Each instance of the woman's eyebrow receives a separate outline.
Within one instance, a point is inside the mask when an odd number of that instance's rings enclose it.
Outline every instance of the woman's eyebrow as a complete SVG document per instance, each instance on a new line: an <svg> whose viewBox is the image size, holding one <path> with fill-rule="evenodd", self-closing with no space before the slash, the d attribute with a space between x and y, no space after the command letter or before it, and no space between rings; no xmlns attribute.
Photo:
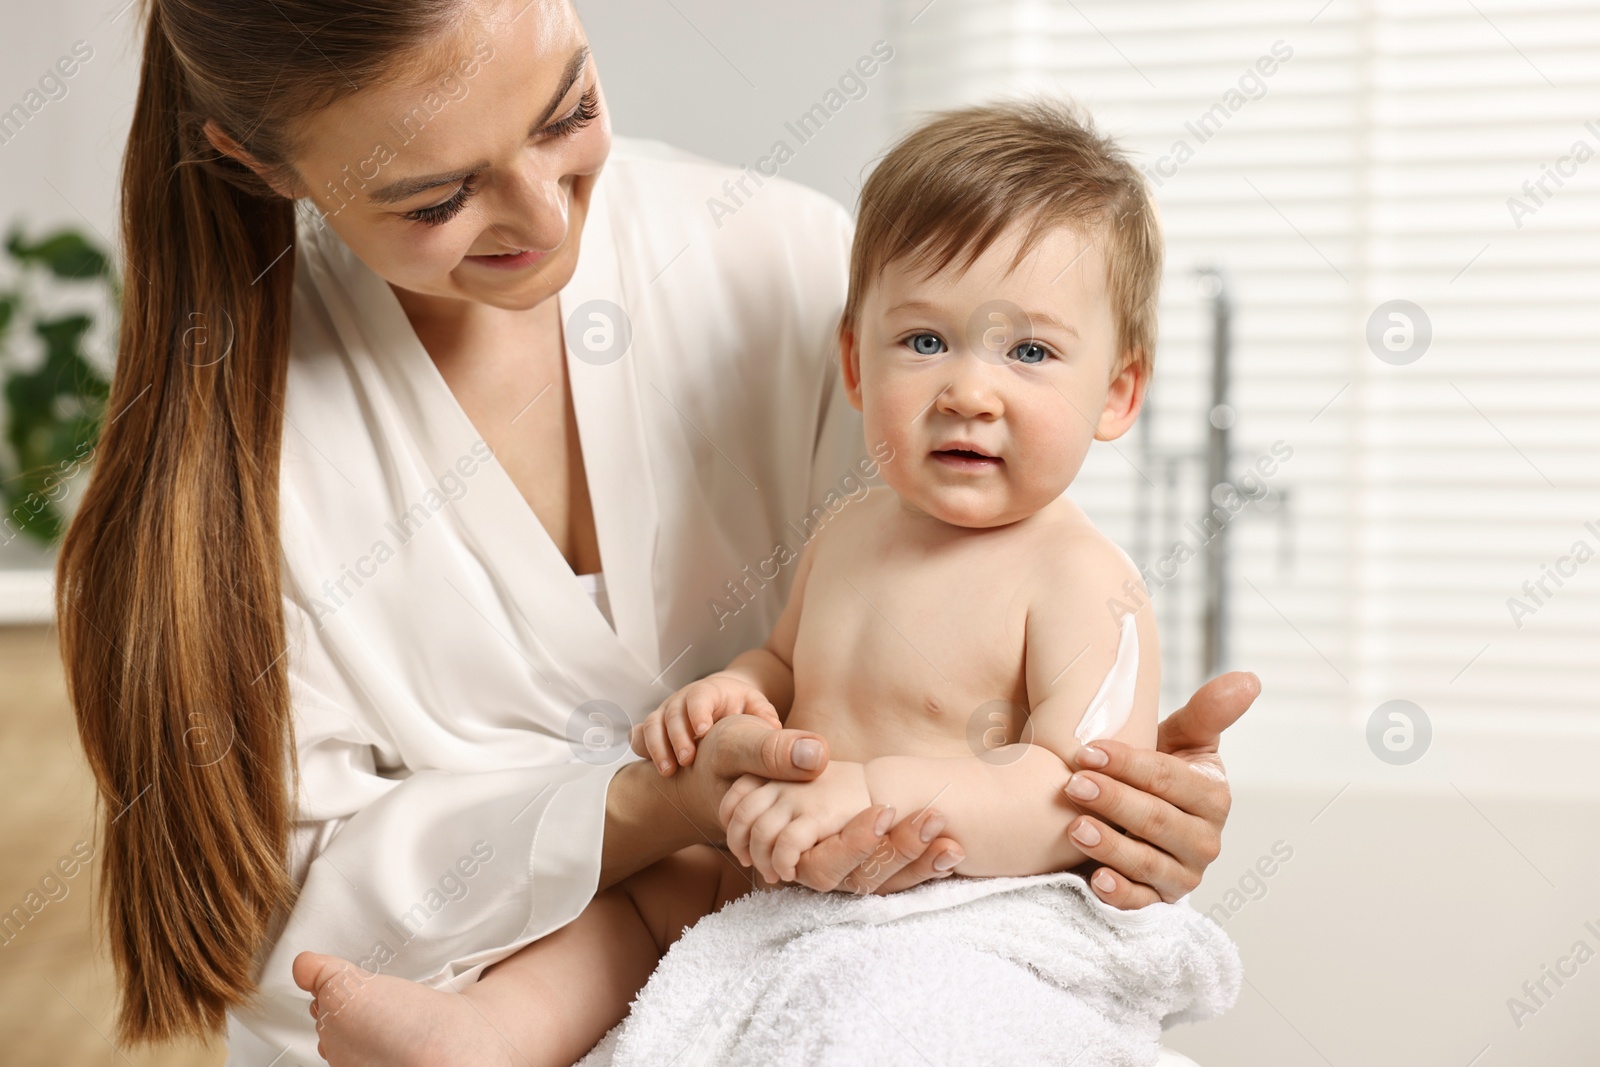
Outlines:
<svg viewBox="0 0 1600 1067"><path fill-rule="evenodd" d="M366 196L370 204L383 205L397 203L428 189L454 184L489 166L489 160L481 160L449 173L397 179L369 192ZM579 48L569 60L560 84L530 128L527 136L531 138L552 116L581 74L589 56L589 47L585 45Z"/></svg>

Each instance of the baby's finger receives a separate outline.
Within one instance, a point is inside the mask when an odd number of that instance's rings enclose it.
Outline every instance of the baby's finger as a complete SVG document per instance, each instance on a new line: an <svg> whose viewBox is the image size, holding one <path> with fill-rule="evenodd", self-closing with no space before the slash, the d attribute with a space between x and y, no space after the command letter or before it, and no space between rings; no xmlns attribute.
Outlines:
<svg viewBox="0 0 1600 1067"><path fill-rule="evenodd" d="M751 774L744 774L731 785L719 805L718 818L725 831L733 813L744 799L762 785L767 784L767 779Z"/></svg>
<svg viewBox="0 0 1600 1067"><path fill-rule="evenodd" d="M686 713L688 717L693 737L698 738L704 735L715 721L715 716L704 705L686 706Z"/></svg>
<svg viewBox="0 0 1600 1067"><path fill-rule="evenodd" d="M778 728L782 728L783 724L774 706L769 699L758 693L753 693L745 700L744 713L764 718Z"/></svg>
<svg viewBox="0 0 1600 1067"><path fill-rule="evenodd" d="M729 848L745 866L754 866L751 845L754 824L771 808L771 797L763 794L758 790L745 800L735 812L729 824L727 843Z"/></svg>
<svg viewBox="0 0 1600 1067"><path fill-rule="evenodd" d="M676 771L676 763L671 752L671 747L666 734L663 715L653 713L645 722L643 731L649 755L663 776L671 776Z"/></svg>
<svg viewBox="0 0 1600 1067"><path fill-rule="evenodd" d="M753 866L751 848L751 842L754 824L767 813L775 801L775 793L762 787L754 791L738 806L729 822L727 836L727 847L747 866Z"/></svg>
<svg viewBox="0 0 1600 1067"><path fill-rule="evenodd" d="M763 876L774 881L780 880L772 863L773 847L778 836L792 821L790 813L777 805L773 805L752 824L749 836L748 850L752 863Z"/></svg>
<svg viewBox="0 0 1600 1067"><path fill-rule="evenodd" d="M678 763L686 766L692 762L695 751L695 743L689 733L687 709L680 704L669 709L665 718L668 736Z"/></svg>
<svg viewBox="0 0 1600 1067"><path fill-rule="evenodd" d="M815 845L819 836L817 823L810 816L801 816L791 821L775 840L772 851L772 866L785 882L793 882L796 878L798 861L801 854Z"/></svg>
<svg viewBox="0 0 1600 1067"><path fill-rule="evenodd" d="M686 691L685 706L688 717L695 719L704 718L714 721L721 716L718 711L722 701L721 693L712 685L702 683Z"/></svg>

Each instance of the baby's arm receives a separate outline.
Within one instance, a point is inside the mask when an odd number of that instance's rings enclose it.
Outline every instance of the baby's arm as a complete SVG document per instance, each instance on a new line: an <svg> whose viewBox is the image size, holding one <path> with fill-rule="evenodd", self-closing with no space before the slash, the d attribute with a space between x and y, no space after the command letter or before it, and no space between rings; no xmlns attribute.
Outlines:
<svg viewBox="0 0 1600 1067"><path fill-rule="evenodd" d="M1071 774L1067 761L1079 747L1074 733L1117 656L1122 608L1140 605L1135 615L1139 645L1139 672L1132 715L1112 737L1134 746L1155 747L1160 655L1152 608L1137 575L1114 546L1095 535L1076 545L1068 558L1029 578L1033 589L1026 625L1025 671L1031 715L1022 741L965 757L882 756L864 764L833 761L813 783L735 784L722 805L730 850L768 878L792 879L794 861L815 834L826 835L840 816L880 802L909 813L935 802L947 819L943 833L961 842L966 855L956 873L986 876L1035 874L1072 868L1086 859L1065 831L1078 812L1062 792Z"/></svg>
<svg viewBox="0 0 1600 1067"><path fill-rule="evenodd" d="M722 670L687 685L668 698L631 732L631 746L637 754L648 756L666 777L674 774L678 766L692 764L698 738L717 720L732 714L758 714L782 726L793 700L794 685L792 659L806 580L812 566L812 542L802 550L787 603L764 646L741 653Z"/></svg>
<svg viewBox="0 0 1600 1067"><path fill-rule="evenodd" d="M1134 747L1155 747L1159 688L1159 649L1153 607L1137 573L1112 543L1092 531L1074 539L1071 549L1037 571L1025 631L1025 673L1030 711L1022 741L967 758L935 760L888 755L867 763L868 788L875 802L925 804L941 791L939 807L947 816L946 834L962 842L967 854L956 873L985 876L1034 874L1067 869L1086 859L1065 829L1080 812L1062 792L1072 772L1067 762L1080 746L1074 734L1116 659L1123 615L1134 606L1140 668L1131 715L1111 736Z"/></svg>

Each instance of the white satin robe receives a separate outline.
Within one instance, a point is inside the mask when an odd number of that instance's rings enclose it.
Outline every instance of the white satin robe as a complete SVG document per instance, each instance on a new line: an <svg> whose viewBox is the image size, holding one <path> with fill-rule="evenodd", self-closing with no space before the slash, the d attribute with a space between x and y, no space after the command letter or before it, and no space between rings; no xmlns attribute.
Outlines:
<svg viewBox="0 0 1600 1067"><path fill-rule="evenodd" d="M290 962L303 949L333 953L439 987L472 981L483 967L574 919L597 889L607 784L632 753L591 754L607 742L603 700L638 721L669 693L764 640L782 605L795 567L777 547L802 548L799 522L815 504L852 491L854 470L867 454L860 421L839 386L834 328L845 297L851 216L831 198L780 179L769 179L730 215L707 206L741 172L654 143L618 138L594 189L574 279L558 294L563 323L584 303L602 298L627 311L632 345L613 363L578 358L569 329L567 361L614 631L476 431L415 335L391 289L327 229L306 218L300 226L281 481L284 591L302 819L293 868L304 889L263 964L261 1010L230 1017L230 1065L319 1065L307 995L292 985ZM610 738L625 747L625 721Z"/></svg>

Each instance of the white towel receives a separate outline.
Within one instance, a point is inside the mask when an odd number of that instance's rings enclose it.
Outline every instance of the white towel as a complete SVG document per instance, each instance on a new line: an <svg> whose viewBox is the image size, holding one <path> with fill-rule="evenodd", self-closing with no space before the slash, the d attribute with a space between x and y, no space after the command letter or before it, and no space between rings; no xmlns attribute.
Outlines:
<svg viewBox="0 0 1600 1067"><path fill-rule="evenodd" d="M1059 1064L1080 1067L1147 1067L1156 1061L1162 1024L1210 1017L1233 1005L1242 978L1237 948L1216 924L1183 901L1124 912L1103 904L1075 873L1012 878L948 878L887 896L816 893L798 886L748 894L698 922L675 943L621 1022L576 1067L799 1065Z"/></svg>

